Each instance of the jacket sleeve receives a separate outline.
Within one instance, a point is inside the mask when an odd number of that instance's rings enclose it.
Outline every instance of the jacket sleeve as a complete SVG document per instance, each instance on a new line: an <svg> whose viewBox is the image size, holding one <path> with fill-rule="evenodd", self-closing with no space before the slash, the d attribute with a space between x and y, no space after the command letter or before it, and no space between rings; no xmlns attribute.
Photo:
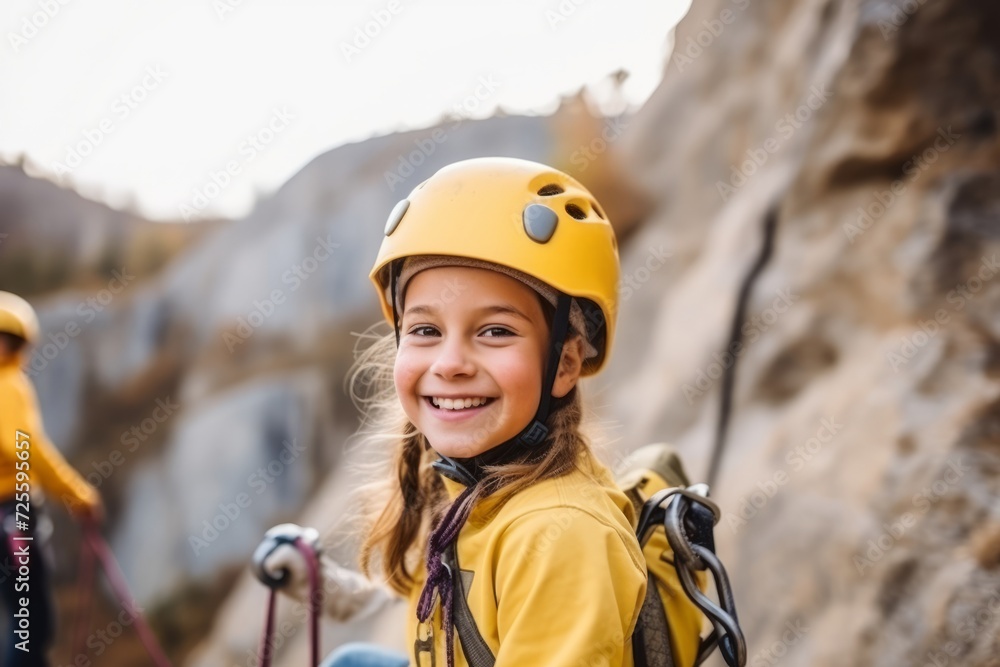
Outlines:
<svg viewBox="0 0 1000 667"><path fill-rule="evenodd" d="M28 435L31 487L41 487L48 495L57 497L68 505L79 504L91 506L99 502L98 492L70 466L45 434L33 389L29 386L6 385L0 388L0 422L4 431L0 436L2 448L8 455L15 451L16 430Z"/></svg>
<svg viewBox="0 0 1000 667"><path fill-rule="evenodd" d="M580 667L594 665L617 667L632 664L631 638L646 589L646 573L616 530L584 510L568 507L535 511L518 518L505 530L500 547L496 572L497 622L500 646L495 667L511 667L532 664L544 664L548 667Z"/></svg>

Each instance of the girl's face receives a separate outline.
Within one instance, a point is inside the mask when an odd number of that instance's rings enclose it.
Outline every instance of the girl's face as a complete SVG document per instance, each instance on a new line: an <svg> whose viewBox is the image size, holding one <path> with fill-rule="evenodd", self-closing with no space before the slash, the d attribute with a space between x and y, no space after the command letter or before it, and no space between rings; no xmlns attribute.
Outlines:
<svg viewBox="0 0 1000 667"><path fill-rule="evenodd" d="M407 284L399 347L394 368L395 388L407 416L440 455L459 458L473 457L517 435L535 415L541 395L543 365L548 347L549 331L537 293L514 278L487 269L447 266L420 271ZM569 393L579 377L582 348L579 338L567 342L552 393L557 398Z"/></svg>

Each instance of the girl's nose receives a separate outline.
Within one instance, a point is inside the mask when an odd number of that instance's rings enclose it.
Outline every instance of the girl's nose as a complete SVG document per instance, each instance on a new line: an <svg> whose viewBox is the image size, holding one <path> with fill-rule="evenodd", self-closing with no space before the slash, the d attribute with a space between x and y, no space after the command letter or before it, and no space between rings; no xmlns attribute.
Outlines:
<svg viewBox="0 0 1000 667"><path fill-rule="evenodd" d="M430 368L431 372L443 378L449 378L459 376L472 376L475 372L475 367L464 341L460 337L444 338L438 349L438 354Z"/></svg>

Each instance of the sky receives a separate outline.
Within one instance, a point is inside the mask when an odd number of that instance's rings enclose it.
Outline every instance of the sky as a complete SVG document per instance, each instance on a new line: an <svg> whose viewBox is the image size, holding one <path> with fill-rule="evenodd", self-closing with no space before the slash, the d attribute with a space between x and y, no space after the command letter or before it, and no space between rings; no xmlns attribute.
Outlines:
<svg viewBox="0 0 1000 667"><path fill-rule="evenodd" d="M630 73L622 91L630 108L640 107L659 83L670 48L669 31L687 11L691 0L383 0L348 2L297 0L89 0L5 0L0 16L3 39L0 52L0 162L15 163L23 154L33 175L45 177L118 208L131 208L153 219L196 219L213 216L238 217L247 214L257 197L276 189L316 155L343 144L396 131L433 126L447 113L467 118L486 118L501 110L509 114L550 114L560 98L586 87L588 98L601 113L616 113L609 76L622 68Z"/></svg>

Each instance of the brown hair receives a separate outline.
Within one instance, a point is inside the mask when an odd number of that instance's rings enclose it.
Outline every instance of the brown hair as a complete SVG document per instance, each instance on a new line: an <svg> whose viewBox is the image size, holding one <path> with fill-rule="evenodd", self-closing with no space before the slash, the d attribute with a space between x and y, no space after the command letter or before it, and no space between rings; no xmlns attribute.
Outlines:
<svg viewBox="0 0 1000 667"><path fill-rule="evenodd" d="M443 514L450 502L438 473L430 464L437 458L426 439L406 417L395 391L393 369L396 352L394 333L379 336L369 331L365 336L374 341L366 349L355 347L355 361L347 377L348 391L362 415L359 446L369 458L372 450L393 448L391 459L376 463L371 473L382 478L365 486L362 500L370 504L361 510L365 524L358 559L362 571L370 577L376 569L391 587L401 595L407 595L414 584L414 573L432 525ZM580 455L590 447L581 427L583 408L578 386L561 399L554 399L548 421L550 433L539 455L528 453L509 463L485 468L487 475L473 493L473 503L486 496L496 499L490 508L494 512L516 493L542 480L565 475L575 468ZM544 301L543 310L551 329L552 306Z"/></svg>

